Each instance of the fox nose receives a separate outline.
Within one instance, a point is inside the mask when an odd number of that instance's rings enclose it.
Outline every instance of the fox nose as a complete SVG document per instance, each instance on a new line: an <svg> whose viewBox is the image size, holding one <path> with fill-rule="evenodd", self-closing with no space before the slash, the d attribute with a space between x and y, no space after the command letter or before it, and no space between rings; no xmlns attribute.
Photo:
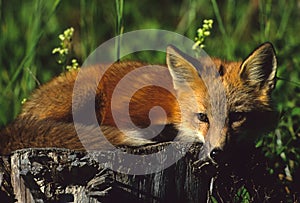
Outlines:
<svg viewBox="0 0 300 203"><path fill-rule="evenodd" d="M212 160L216 163L218 163L220 161L220 157L222 150L218 148L213 149L210 153L210 156Z"/></svg>

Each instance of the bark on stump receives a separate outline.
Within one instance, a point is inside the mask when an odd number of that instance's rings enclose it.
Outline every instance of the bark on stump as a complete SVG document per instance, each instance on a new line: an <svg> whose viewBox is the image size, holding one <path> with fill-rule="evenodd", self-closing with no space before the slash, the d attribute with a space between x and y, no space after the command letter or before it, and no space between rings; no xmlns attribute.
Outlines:
<svg viewBox="0 0 300 203"><path fill-rule="evenodd" d="M6 202L11 202L14 200L21 203L36 202L113 202L206 202L208 193L210 178L206 176L200 176L199 172L194 172L193 164L199 153L201 147L194 145L187 150L186 146L181 144L171 144L177 149L171 154L157 154L156 158L162 163L169 158L174 159L179 159L176 163L165 169L158 172L145 175L129 175L110 168L116 168L116 164L122 171L126 170L131 173L130 168L123 168L122 164L117 165L123 161L122 152L136 154L142 157L139 163L133 163L132 167L142 167L146 170L153 168L145 157L140 155L151 154L165 150L169 143L132 149L133 148L122 148L122 151L111 151L81 152L63 149L50 148L48 149L23 149L12 153L10 157L1 157L0 162L0 198ZM100 160L106 160L104 163Z"/></svg>

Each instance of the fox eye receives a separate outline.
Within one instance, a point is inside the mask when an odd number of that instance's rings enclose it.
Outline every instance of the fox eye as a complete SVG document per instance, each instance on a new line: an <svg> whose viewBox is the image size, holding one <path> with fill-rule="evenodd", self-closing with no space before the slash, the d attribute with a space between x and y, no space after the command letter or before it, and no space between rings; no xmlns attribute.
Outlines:
<svg viewBox="0 0 300 203"><path fill-rule="evenodd" d="M209 122L207 115L203 113L197 113L197 117L199 121L207 123Z"/></svg>
<svg viewBox="0 0 300 203"><path fill-rule="evenodd" d="M237 122L242 121L245 117L244 113L242 112L234 112L230 114L230 120L233 124L233 122Z"/></svg>

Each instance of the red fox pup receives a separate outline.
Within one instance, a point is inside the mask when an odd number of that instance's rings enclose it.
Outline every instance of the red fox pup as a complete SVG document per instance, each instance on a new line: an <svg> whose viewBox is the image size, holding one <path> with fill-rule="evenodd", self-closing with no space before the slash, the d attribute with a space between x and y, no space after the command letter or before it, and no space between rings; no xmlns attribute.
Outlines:
<svg viewBox="0 0 300 203"><path fill-rule="evenodd" d="M271 93L275 86L275 82L277 63L274 49L270 43L264 43L256 49L242 62L228 62L213 58L214 66L197 60L183 53L176 48L171 46L167 48L166 57L166 66L162 67L136 62L117 62L113 64L104 73L105 65L98 65L64 73L35 90L23 107L21 114L10 124L0 132L0 154L7 154L16 149L31 147L59 147L77 150L85 150L81 142L87 142L92 149L94 145L100 146L93 137L99 130L99 126L107 140L113 145L118 146L122 145L137 146L158 142L175 140L184 141L194 141L203 143L203 156L213 159L215 155L237 140L251 138L260 134L274 125L271 117L274 111L271 99ZM213 95L209 93L209 85L201 76L200 69L204 71L215 68L219 75L218 79L224 90L225 97L217 102L226 106L224 110L224 122L219 131L208 132L213 127L214 112L212 108L211 98ZM155 126L165 126L163 131L158 135L147 138L149 131L142 131L150 125ZM93 111L98 122L96 126L88 115ZM73 91L79 73L81 80L77 90ZM83 116L76 120L76 129L75 131L73 113ZM146 67L147 74L140 74L137 72ZM160 80L165 86L154 85ZM164 114L157 110L157 106L162 107ZM125 85L121 85L125 76L127 79ZM118 129L117 123L122 124L122 130ZM118 87L120 94L113 94ZM100 83L95 80L101 76ZM113 111L117 111L117 116L114 116ZM129 92L135 92L129 97ZM89 108L92 103L94 108ZM125 115L128 111L129 118ZM72 100L75 96L77 101ZM81 136L79 140L78 131Z"/></svg>

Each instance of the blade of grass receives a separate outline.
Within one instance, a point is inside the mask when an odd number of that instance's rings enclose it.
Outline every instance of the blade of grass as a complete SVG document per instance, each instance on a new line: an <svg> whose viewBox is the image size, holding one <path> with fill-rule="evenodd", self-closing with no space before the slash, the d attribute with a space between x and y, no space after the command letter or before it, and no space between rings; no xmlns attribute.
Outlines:
<svg viewBox="0 0 300 203"><path fill-rule="evenodd" d="M35 53L35 49L42 36L44 33L47 23L52 16L55 12L58 7L59 3L61 2L60 0L56 0L50 10L49 14L44 23L39 22L45 14L40 12L40 16L33 18L35 26L39 24L42 26L40 28L36 27L35 28L34 32L31 34L32 38L27 45L26 53L24 57L15 71L10 81L5 88L2 93L4 96L10 90L13 84L17 79L24 67L29 67L31 64L33 57ZM41 5L39 0L37 4ZM37 5L36 10L39 9L39 5L38 7Z"/></svg>
<svg viewBox="0 0 300 203"><path fill-rule="evenodd" d="M124 0L115 0L116 8L116 12L117 16L116 21L116 29L117 41L115 46L116 46L116 58L119 62L120 57L121 41L121 35L122 35L124 30L123 23L123 12Z"/></svg>
<svg viewBox="0 0 300 203"><path fill-rule="evenodd" d="M250 1L246 11L242 13L242 15L239 19L236 26L235 30L233 31L233 35L235 39L239 40L243 38L245 32L250 32L249 27L251 26L249 26L252 22L250 21L253 21L253 15L256 15L257 7L253 1Z"/></svg>
<svg viewBox="0 0 300 203"><path fill-rule="evenodd" d="M196 19L197 10L198 10L201 5L202 4L198 2L200 1L192 0L186 0L182 2L180 13L180 16L182 16L178 23L176 27L176 32L178 33L185 34L189 27Z"/></svg>
<svg viewBox="0 0 300 203"><path fill-rule="evenodd" d="M220 31L222 35L223 41L225 44L225 52L229 60L234 58L234 54L235 46L233 39L231 39L229 38L227 33L223 22L222 19L220 12L219 7L216 1L217 0L211 0L212 5L213 7L214 13L216 17L219 28Z"/></svg>
<svg viewBox="0 0 300 203"><path fill-rule="evenodd" d="M221 17L219 8L217 3L216 0L211 0L211 1L215 15L219 26L219 28L224 39L228 38L223 22Z"/></svg>
<svg viewBox="0 0 300 203"><path fill-rule="evenodd" d="M263 1L259 1L260 21L259 19L261 34L260 40L263 41L261 42L269 40L270 37L271 21L272 0L261 0Z"/></svg>
<svg viewBox="0 0 300 203"><path fill-rule="evenodd" d="M99 2L97 1L92 1L88 4L86 0L81 0L80 3L80 42L81 40L80 47L80 51L82 55L82 59L86 59L91 52L96 48L98 44L97 40L99 37L99 31L97 31L98 26L99 25L94 23L97 22L102 19L98 19L100 13L99 8Z"/></svg>
<svg viewBox="0 0 300 203"><path fill-rule="evenodd" d="M283 36L288 26L288 24L293 8L294 8L297 6L293 3L295 2L290 2L292 3L286 3L282 6L284 6L284 11L282 12L282 16L280 24L278 30L276 34L276 38L277 38L281 39Z"/></svg>

